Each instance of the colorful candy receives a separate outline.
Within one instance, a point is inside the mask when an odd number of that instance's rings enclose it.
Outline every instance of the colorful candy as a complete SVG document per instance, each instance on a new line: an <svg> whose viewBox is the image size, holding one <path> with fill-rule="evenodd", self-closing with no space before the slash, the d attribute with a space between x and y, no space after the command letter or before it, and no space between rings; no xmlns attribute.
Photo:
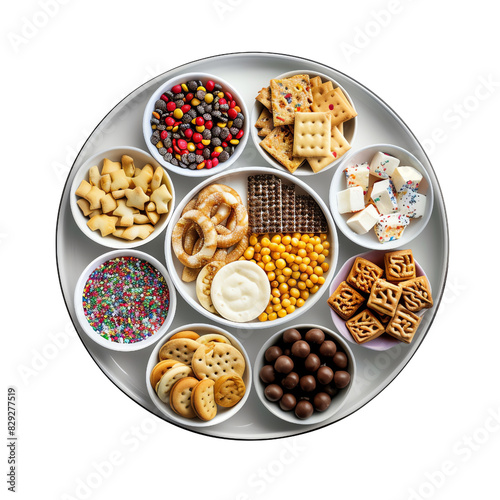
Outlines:
<svg viewBox="0 0 500 500"><path fill-rule="evenodd" d="M104 338L113 342L129 344L141 341L155 334L164 322L169 310L170 298L167 284L161 273L147 261L131 256L126 256L109 260L102 264L91 273L85 285L82 296L82 301L85 315L91 327Z"/></svg>

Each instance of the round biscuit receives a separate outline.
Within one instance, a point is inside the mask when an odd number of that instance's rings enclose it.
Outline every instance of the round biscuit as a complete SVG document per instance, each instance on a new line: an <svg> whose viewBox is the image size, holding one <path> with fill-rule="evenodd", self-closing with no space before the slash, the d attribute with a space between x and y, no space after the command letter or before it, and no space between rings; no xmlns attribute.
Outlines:
<svg viewBox="0 0 500 500"><path fill-rule="evenodd" d="M214 396L217 404L223 407L233 407L242 399L246 391L246 387L241 377L232 373L231 375L225 375L217 379L214 386Z"/></svg>
<svg viewBox="0 0 500 500"><path fill-rule="evenodd" d="M242 377L246 367L245 359L239 350L235 347L229 344L220 343L216 342L201 346L197 349L192 358L192 368L197 378L201 380L208 378L214 380L222 376L234 373Z"/></svg>
<svg viewBox="0 0 500 500"><path fill-rule="evenodd" d="M191 360L194 353L200 345L197 341L185 338L180 338L176 339L168 340L161 348L159 352L159 360L168 359L174 359L188 365L191 364Z"/></svg>
<svg viewBox="0 0 500 500"><path fill-rule="evenodd" d="M192 418L196 417L196 413L192 407L191 402L192 388L200 381L193 377L185 377L178 380L172 387L170 391L169 398L170 405L173 411L179 415L186 418Z"/></svg>
<svg viewBox="0 0 500 500"><path fill-rule="evenodd" d="M184 331L178 332L170 337L169 340L176 339L186 339L197 340L200 336L199 334L193 331L185 330L187 331Z"/></svg>
<svg viewBox="0 0 500 500"><path fill-rule="evenodd" d="M226 337L222 335L218 334L204 334L206 335L201 335L197 340L198 343L203 344L207 344L211 342L218 342L222 343L231 344L230 340Z"/></svg>
<svg viewBox="0 0 500 500"><path fill-rule="evenodd" d="M193 387L191 395L191 404L194 411L199 418L205 421L213 419L217 413L217 407L214 396L214 381L210 379L204 379L206 380L201 380Z"/></svg>
<svg viewBox="0 0 500 500"><path fill-rule="evenodd" d="M173 367L177 365L184 364L174 359L165 359L167 360L162 360L157 363L153 368L150 375L150 382L153 388L155 388L157 384L166 371Z"/></svg>
<svg viewBox="0 0 500 500"><path fill-rule="evenodd" d="M184 377L193 376L193 372L191 368L186 365L170 368L161 378L156 387L156 392L161 401L165 403L169 403L169 393L174 384L180 379Z"/></svg>

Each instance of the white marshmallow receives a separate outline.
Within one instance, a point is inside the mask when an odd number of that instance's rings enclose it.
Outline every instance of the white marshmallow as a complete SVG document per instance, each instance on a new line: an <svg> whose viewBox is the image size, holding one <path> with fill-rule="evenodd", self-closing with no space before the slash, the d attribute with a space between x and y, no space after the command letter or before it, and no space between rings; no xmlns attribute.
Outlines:
<svg viewBox="0 0 500 500"><path fill-rule="evenodd" d="M375 224L374 229L378 239L382 243L399 239L402 235L405 228L410 222L408 217L402 214L397 213L395 214L381 215L378 222Z"/></svg>
<svg viewBox="0 0 500 500"><path fill-rule="evenodd" d="M406 215L410 218L418 218L424 215L426 206L426 196L422 194L416 192L412 190L408 190L407 192L401 193L397 195L399 211L403 214Z"/></svg>
<svg viewBox="0 0 500 500"><path fill-rule="evenodd" d="M369 165L366 161L365 163L353 165L346 168L345 171L346 179L348 188L352 187L361 186L363 189L363 193L366 194L369 184L369 179L370 169Z"/></svg>
<svg viewBox="0 0 500 500"><path fill-rule="evenodd" d="M400 162L399 159L382 152L377 152L373 157L370 163L370 173L376 177L385 179L389 178L392 174L395 168L399 166Z"/></svg>
<svg viewBox="0 0 500 500"><path fill-rule="evenodd" d="M397 200L392 182L390 179L386 179L374 183L372 188L371 197L377 208L380 214L388 214L396 212L398 209L398 205Z"/></svg>
<svg viewBox="0 0 500 500"><path fill-rule="evenodd" d="M396 189L397 193L403 193L409 190L417 191L421 182L423 177L421 173L413 167L409 166L400 166L395 169L392 175L392 180Z"/></svg>
<svg viewBox="0 0 500 500"><path fill-rule="evenodd" d="M362 210L364 207L364 199L363 188L359 186L351 188L344 190L337 193L338 210L340 214L356 212Z"/></svg>
<svg viewBox="0 0 500 500"><path fill-rule="evenodd" d="M365 207L366 208L352 216L346 221L348 226L357 234L365 234L376 224L379 219L379 214L376 208L371 204Z"/></svg>

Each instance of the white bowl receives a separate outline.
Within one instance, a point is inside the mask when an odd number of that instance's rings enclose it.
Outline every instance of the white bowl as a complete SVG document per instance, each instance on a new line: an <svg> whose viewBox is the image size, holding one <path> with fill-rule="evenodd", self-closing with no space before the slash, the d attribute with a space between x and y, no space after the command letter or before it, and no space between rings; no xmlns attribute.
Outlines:
<svg viewBox="0 0 500 500"><path fill-rule="evenodd" d="M340 334L348 341L353 344L369 349L379 351L387 350L401 343L402 342L388 334L384 333L379 337L362 344L357 344L345 324L347 322L336 313L330 309L332 319L333 323ZM354 256L348 259L342 266L333 280L330 286L330 295L333 294L341 282L345 281L349 273L356 258L361 257L366 259L384 269L384 256L387 251L381 250L372 250ZM425 271L415 259L416 271L416 276L426 276ZM415 314L422 317L428 309L424 309ZM365 307L361 306L355 315L362 311Z"/></svg>
<svg viewBox="0 0 500 500"><path fill-rule="evenodd" d="M355 359L348 342L341 336L334 331L321 325L307 324L291 325L272 335L264 344L257 355L254 367L254 385L259 398L264 406L272 413L283 420L294 424L307 425L312 425L320 423L330 419L343 407L355 382L356 370L356 366ZM302 330L306 331L313 328L320 328L325 334L325 339L334 341L337 346L337 350L341 350L347 355L348 361L347 371L349 372L351 377L349 385L345 388L340 390L332 399L330 406L323 412L315 411L308 419L299 419L293 411L285 411L281 409L278 403L269 401L265 396L264 391L266 384L264 384L260 378L260 372L263 366L267 363L264 356L267 349L279 342L284 331L289 328L294 328L300 331Z"/></svg>
<svg viewBox="0 0 500 500"><path fill-rule="evenodd" d="M163 415L170 421L189 427L206 427L215 425L223 422L235 415L243 407L251 392L252 378L252 367L247 352L239 340L233 335L219 327L202 323L197 323L182 326L165 334L157 344L151 354L146 369L146 384L149 395L154 404ZM197 418L189 419L182 417L173 411L169 405L160 400L150 382L150 375L153 368L159 361L159 352L161 348L170 337L176 333L185 330L189 330L194 331L200 335L212 333L220 334L228 338L233 346L237 348L243 355L246 363L245 371L242 377L246 387L246 391L242 399L234 407L230 408L217 407L217 414L211 421L203 421Z"/></svg>
<svg viewBox="0 0 500 500"><path fill-rule="evenodd" d="M285 172L279 172L272 168L260 167L245 167L217 175L200 183L187 194L177 207L174 213L172 223L167 230L165 237L165 252L167 267L177 290L190 306L206 317L223 325L240 329L258 329L278 326L291 320L295 320L302 314L309 310L317 303L328 288L334 274L338 257L338 238L334 223L328 208L318 195L304 182ZM196 295L196 287L195 282L189 283L183 282L181 278L183 267L173 252L171 243L172 233L184 207L201 190L208 185L215 182L230 185L245 199L247 190L247 176L258 174L271 174L281 178L290 183L294 183L298 192L304 192L310 194L321 208L328 223L328 239L331 245L330 254L325 261L329 264L329 269L325 276L326 281L316 294L311 294L303 306L283 318L279 318L271 322L267 321L262 322L257 319L246 323L241 323L230 321L205 309L199 302Z"/></svg>
<svg viewBox="0 0 500 500"><path fill-rule="evenodd" d="M251 122L251 136L256 148L265 161L277 169L287 172L289 171L260 146L260 142L265 138L258 136L258 129L254 126L258 118L264 107L259 101L255 100L252 109L250 118ZM354 103L348 93L343 87L330 77L321 73L302 70L288 72L275 77L275 79L287 78L299 74L308 74L310 77L321 76L322 82L331 81L335 87L339 87L344 93L352 107L355 109ZM357 117L354 118L344 123L344 136L351 146L354 144L357 128ZM304 176L315 175L315 173L310 167L306 160L295 171L293 175L298 176ZM323 168L319 173L325 172L330 169L340 161L344 157L342 156Z"/></svg>
<svg viewBox="0 0 500 500"><path fill-rule="evenodd" d="M212 176L226 169L234 164L245 148L248 139L249 131L249 120L248 111L244 100L241 94L232 86L220 77L206 73L187 73L177 76L169 80L160 86L151 96L145 108L143 119L143 133L146 144L151 154L160 164L173 173L190 177L203 177ZM169 90L175 85L184 83L191 80L200 80L204 83L208 80L212 80L222 86L223 90L231 93L245 118L243 124L244 134L236 148L234 153L226 162L220 163L217 166L210 169L205 168L198 170L192 170L171 164L164 159L158 152L158 148L150 142L150 138L152 134L151 124L150 122L155 103L165 91Z"/></svg>
<svg viewBox="0 0 500 500"><path fill-rule="evenodd" d="M73 217L78 226L85 235L93 241L106 247L118 249L125 249L134 248L148 243L160 235L166 227L171 219L175 202L175 192L173 183L167 172L163 168L163 179L162 183L166 185L173 198L168 202L169 211L165 214L161 214L159 222L154 226L154 231L145 239L137 239L130 241L116 237L111 234L102 238L100 231L92 231L87 224L90 218L85 216L77 204L79 198L75 193L82 180L88 181L88 174L91 167L97 165L100 172L102 169L102 161L107 158L113 161L120 161L123 155L130 155L134 160L135 167L141 168L148 163L155 169L162 166L157 161L146 152L140 149L133 147L119 146L114 148L99 152L85 161L78 170L72 183L71 190L70 206Z"/></svg>
<svg viewBox="0 0 500 500"><path fill-rule="evenodd" d="M332 179L329 194L329 204L334 219L337 226L348 239L363 247L378 250L388 250L406 246L423 231L431 216L434 198L432 184L429 180L429 175L420 161L411 153L400 147L388 144L374 144L349 152L339 165ZM344 170L349 166L371 161L372 157L379 151L384 152L401 160L400 166L412 166L422 174L423 178L418 190L418 192L427 196L425 213L422 217L415 219L410 219L410 223L405 229L401 238L383 243L379 241L373 229L364 234L356 234L347 224L347 220L354 214L340 214L338 210L337 193L347 188ZM370 175L370 184L378 179Z"/></svg>
<svg viewBox="0 0 500 500"><path fill-rule="evenodd" d="M75 288L74 297L74 306L77 319L81 327L85 333L91 340L104 347L111 350L125 352L133 352L151 346L160 339L161 335L167 331L173 320L175 314L177 302L175 288L165 267L156 259L147 253L136 250L114 250L100 256L91 262L80 275ZM82 300L82 296L85 285L92 272L102 264L117 257L125 257L128 256L135 257L148 262L162 274L168 287L169 293L169 307L167 315L163 323L157 331L151 336L141 341L130 344L123 344L104 339L102 336L91 327L85 315Z"/></svg>

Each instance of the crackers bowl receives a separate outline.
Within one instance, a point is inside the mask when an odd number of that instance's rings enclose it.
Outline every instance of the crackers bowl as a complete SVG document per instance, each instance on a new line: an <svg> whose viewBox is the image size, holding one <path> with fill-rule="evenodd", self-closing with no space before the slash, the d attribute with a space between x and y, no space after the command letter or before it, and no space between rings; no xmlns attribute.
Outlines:
<svg viewBox="0 0 500 500"><path fill-rule="evenodd" d="M356 342L346 326L346 320L342 319L336 312L330 309L333 324L339 333L350 343L368 349L376 351L385 351L403 343L386 333L376 338L361 344ZM385 250L372 250L351 257L342 265L332 282L330 286L330 295L332 295L341 283L346 280L355 261L358 257L366 259L384 269L384 260ZM416 277L427 276L421 265L415 260L416 272ZM423 309L415 314L422 317L428 309ZM353 317L357 315L365 307L362 306L354 313Z"/></svg>
<svg viewBox="0 0 500 500"><path fill-rule="evenodd" d="M321 300L323 294L327 291L337 264L338 254L338 239L336 229L329 210L321 198L304 182L285 172L279 172L275 169L263 167L245 167L225 172L204 181L192 189L179 204L174 213L172 222L167 229L165 237L165 256L167 267L177 290L190 306L205 317L226 327L242 329L262 329L280 325L298 317L308 311ZM172 247L172 234L186 204L195 197L205 187L212 183L225 184L233 188L245 199L248 176L270 174L278 177L288 184L295 184L296 192L302 194L309 194L316 202L321 209L327 222L328 228L328 238L331 250L326 262L329 266L329 270L324 273L325 282L315 294L311 294L302 307L298 308L290 315L270 321L260 321L256 319L246 322L239 322L231 321L215 313L209 311L202 306L197 298L195 282L187 283L182 280L183 265L177 258Z"/></svg>
<svg viewBox="0 0 500 500"><path fill-rule="evenodd" d="M354 356L349 344L343 337L334 331L323 326L311 324L292 325L272 335L263 345L257 355L254 367L254 386L261 403L275 416L289 423L300 425L316 425L320 423L330 423L335 420L335 416L341 409L344 405L355 382L356 372L356 364ZM267 399L264 392L266 385L261 379L260 374L261 370L264 366L270 364L265 359L265 353L269 347L279 344L282 338L283 332L290 328L297 329L302 333L302 339L307 330L317 328L323 331L325 335L325 340L331 340L335 342L338 351L344 352L347 358L347 367L345 370L349 372L350 376L350 381L348 385L342 389L339 389L336 395L332 397L329 407L323 411L316 411L309 417L304 419L298 418L293 410L289 411L282 410L278 401L271 401ZM285 389L284 392L292 392ZM297 369L295 365L293 371Z"/></svg>
<svg viewBox="0 0 500 500"><path fill-rule="evenodd" d="M161 234L167 226L172 216L175 203L175 192L173 183L170 177L163 167L150 155L146 152L140 149L133 147L120 146L114 148L102 151L94 155L85 161L77 171L71 186L70 201L71 212L76 223L82 232L90 239L95 242L108 248L121 249L128 249L137 247L150 242ZM166 186L172 197L168 202L168 212L160 215L158 222L154 225L154 229L152 233L144 239L137 238L131 241L117 237L112 234L106 236L102 236L100 230L92 231L88 225L89 217L84 215L77 203L79 198L75 193L83 180L89 181L89 169L96 165L101 173L104 158L117 162L121 160L122 155L128 155L134 159L134 163L137 168L142 168L145 164L150 164L155 171L160 166L163 171L163 177L161 183Z"/></svg>
<svg viewBox="0 0 500 500"><path fill-rule="evenodd" d="M287 168L280 163L261 147L260 142L265 138L258 135L258 129L254 126L265 106L260 102L255 100L251 110L250 120L251 124L251 132L252 139L259 153L266 162L272 166L282 171L289 172ZM319 76L323 82L331 81L335 87L339 87L347 98L351 106L355 109L355 105L346 90L337 82L330 77L321 73L301 70L287 72L273 78L275 79L287 78L299 74L307 74L311 77ZM354 144L357 130L357 116L344 123L344 136L351 146ZM304 162L297 168L293 174L295 176L304 176L315 175L315 173L311 168L305 159ZM330 169L339 163L343 157L339 157L317 173L321 173ZM267 83L263 81L262 86Z"/></svg>
<svg viewBox="0 0 500 500"><path fill-rule="evenodd" d="M182 326L170 331L162 337L153 350L151 354L146 368L145 379L148 393L155 406L164 417L172 423L179 424L184 427L195 428L212 426L220 424L233 416L242 409L250 394L252 382L252 367L249 356L241 342L233 335L220 327L202 323L196 323ZM175 334L185 330L193 331L200 335L211 334L218 334L227 338L231 343L235 347L240 351L244 358L246 366L242 378L246 388L245 393L242 398L235 406L228 408L217 406L217 413L215 417L208 421L204 421L198 418L186 418L179 415L172 409L168 403L164 403L158 396L150 381L150 375L154 367L159 361L160 348Z"/></svg>
<svg viewBox="0 0 500 500"><path fill-rule="evenodd" d="M218 76L205 73L184 73L173 78L162 84L151 96L146 106L144 111L142 128L145 142L152 156L163 166L171 172L181 175L191 177L203 177L212 176L228 168L235 163L243 151L248 140L249 130L249 116L246 104L240 92L234 87L226 81ZM152 114L155 110L155 102L159 100L163 93L171 89L176 85L185 83L191 80L200 80L205 84L209 79L221 85L224 92L230 92L240 109L245 118L243 122L243 127L244 133L234 151L227 161L219 163L217 166L210 169L205 168L193 170L172 164L161 155L156 145L151 142L152 131L151 124Z"/></svg>
<svg viewBox="0 0 500 500"><path fill-rule="evenodd" d="M329 201L331 212L337 226L348 239L362 247L375 250L388 250L406 246L423 231L430 219L432 213L434 197L432 184L428 173L422 163L410 152L398 146L389 144L373 144L357 150L349 152L339 165L332 179L329 194ZM398 158L401 166L412 166L421 173L423 177L418 189L418 193L426 195L425 213L422 217L411 219L400 238L383 243L379 241L373 228L364 234L357 234L348 226L347 221L353 214L352 213L340 214L338 208L337 193L347 189L346 180L344 171L347 167L366 162L370 162L374 155L379 151ZM370 174L370 187L377 178Z"/></svg>
<svg viewBox="0 0 500 500"><path fill-rule="evenodd" d="M84 270L81 274L77 282L74 293L74 306L76 317L80 326L89 339L103 347L114 351L127 352L137 351L151 346L157 342L170 326L174 318L177 304L177 300L175 288L165 267L158 260L147 253L132 249L130 250L114 250L101 255L91 262ZM86 316L83 304L83 296L85 287L92 273L102 265L109 261L121 257L133 257L150 264L155 269L161 274L165 281L169 293L168 300L168 308L166 316L163 322L152 335L133 343L121 343L109 340L100 335L98 331L91 326ZM124 305L121 304L115 308L115 312ZM154 297L155 304L158 304L158 299ZM130 277L123 277L124 282ZM97 300L105 300L97 296ZM151 269L147 265L146 270ZM127 318L130 312L127 312Z"/></svg>

